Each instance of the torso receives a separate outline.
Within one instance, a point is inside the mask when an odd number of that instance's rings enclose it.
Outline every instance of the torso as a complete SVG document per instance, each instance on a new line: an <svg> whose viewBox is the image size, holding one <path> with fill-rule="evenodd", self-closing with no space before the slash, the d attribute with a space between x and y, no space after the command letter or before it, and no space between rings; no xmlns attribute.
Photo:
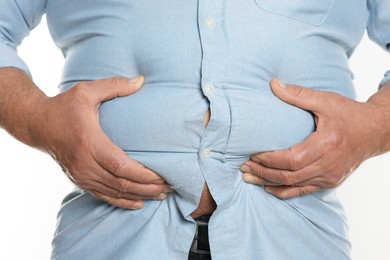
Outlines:
<svg viewBox="0 0 390 260"><path fill-rule="evenodd" d="M269 80L275 76L287 83L296 84L315 89L333 91L349 97L354 97L352 74L348 67L348 57L362 37L368 15L365 0L305 0L285 1L277 0L187 1L176 0L162 1L145 0L141 2L118 0L105 1L87 0L49 0L47 8L47 20L54 39L67 56L61 87L62 92L79 81L118 76L144 75L146 80L143 88L133 95L104 102L100 108L100 124L110 139L129 155L165 178L175 191L165 202L147 202L144 210L133 212L107 209L108 205L98 205L94 210L84 209L94 203L73 200L62 212L71 219L75 211L96 221L104 218L107 223L121 223L120 228L129 227L122 233L131 243L125 245L127 255L144 253L142 237L147 235L156 244L171 243L160 247L158 252L166 252L166 257L173 252L185 251L192 240L194 226L190 224L189 216L195 217L213 212L210 229L214 253L221 257L256 259L260 257L280 259L282 244L288 244L293 248L299 248L304 242L308 249L290 252L297 259L318 257L317 251L324 249L332 254L332 259L345 259L349 246L346 237L341 207L330 191L284 202L268 194L260 187L243 183L239 167L253 153L285 148L303 140L315 130L312 114L279 101L269 89ZM80 230L63 225L62 232L71 234L83 231L91 241L106 239L89 233L89 230L107 232L112 231L102 224ZM204 116L210 108L211 117L204 121ZM66 238L63 248L57 252L67 252ZM90 212L102 211L98 218Z"/></svg>

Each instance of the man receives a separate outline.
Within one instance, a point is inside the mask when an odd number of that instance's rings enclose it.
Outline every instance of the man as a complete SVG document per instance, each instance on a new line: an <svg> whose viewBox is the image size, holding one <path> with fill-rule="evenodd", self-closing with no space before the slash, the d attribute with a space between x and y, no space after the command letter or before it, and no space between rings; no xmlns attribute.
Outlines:
<svg viewBox="0 0 390 260"><path fill-rule="evenodd" d="M87 193L77 191L65 200L53 250L53 258L94 257L94 253L104 258L161 257L183 258L188 251L194 230L193 218L213 213L210 225L211 252L214 258L250 258L268 257L309 258L318 257L319 252L332 250L325 258L339 259L348 258L348 245L343 228L344 224L337 200L331 198L332 190L316 191L335 187L365 159L389 150L388 103L389 87L385 79L381 90L366 103L360 104L344 96L353 97L351 77L345 61L358 42L369 14L378 13L370 21L369 27L374 39L388 47L389 37L381 12L389 3L373 6L367 13L365 0L358 3L345 1L331 6L332 2L284 4L258 0L254 2L183 3L179 2L133 4L122 0L96 4L92 1L57 3L43 1L25 4L10 0L2 4L7 13L2 19L4 66L26 69L10 47L17 45L45 10L54 39L67 57L61 88L64 93L52 98L45 97L24 73L14 68L2 70L0 124L21 141L50 153L80 188L117 207L144 210L124 211L100 202ZM282 201L265 193L260 187L242 184L238 169L241 165L245 181L266 186L265 190L281 198L289 198L308 193L313 195ZM305 86L310 89L285 84L275 79L271 81L272 94L266 84L273 76ZM144 77L102 79L114 76L132 76L140 73L145 75L146 86L136 93L143 83ZM356 6L350 17L345 18L342 4ZM143 201L143 199L165 199L172 189L176 191L164 201ZM357 16L362 18L361 23L349 23ZM364 122L366 128L356 128ZM272 38L275 30L280 36Z"/></svg>

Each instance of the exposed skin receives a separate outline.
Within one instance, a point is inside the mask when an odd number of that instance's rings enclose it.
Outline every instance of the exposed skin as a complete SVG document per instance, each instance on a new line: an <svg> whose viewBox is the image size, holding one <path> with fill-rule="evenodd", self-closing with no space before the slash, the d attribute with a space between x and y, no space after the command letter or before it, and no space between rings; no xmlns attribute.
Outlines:
<svg viewBox="0 0 390 260"><path fill-rule="evenodd" d="M54 97L47 97L33 82L27 74L17 68L2 68L0 72L0 126L6 130L18 140L32 147L36 148L49 154L55 159L69 179L80 188L115 206L130 209L139 209L143 207L143 199L165 199L172 190L160 176L129 157L118 147L112 143L99 126L99 119L98 108L102 102L114 98L133 94L142 87L144 80L142 76L130 79L126 78L112 78L86 82L81 82L69 90ZM216 207L206 184L198 207L191 216L196 217L213 212ZM204 118L204 123L207 127L211 112L207 111Z"/></svg>
<svg viewBox="0 0 390 260"><path fill-rule="evenodd" d="M358 102L335 93L314 90L298 86L284 84L273 78L270 83L271 90L280 100L313 113L316 123L316 130L304 141L284 150L264 152L252 155L250 160L244 163L241 169L244 181L259 185L264 185L266 191L282 199L286 199L318 191L337 187L363 162L369 158L382 154L390 150L390 81L365 102Z"/></svg>
<svg viewBox="0 0 390 260"><path fill-rule="evenodd" d="M0 69L0 126L6 130L17 139L30 146L50 154L59 164L72 182L82 189L115 206L130 209L136 209L143 208L143 199L165 199L172 190L160 176L127 156L120 148L113 144L100 128L98 109L101 102L117 97L131 95L141 88L143 81L142 75L134 79L122 78L113 78L87 82L81 82L69 90L54 97L47 97L32 81L24 71L13 68Z"/></svg>
<svg viewBox="0 0 390 260"><path fill-rule="evenodd" d="M100 104L106 100L135 93L143 84L143 76L131 79L123 78L113 78L87 82L81 82L69 90L54 97L47 97L24 72L14 68L0 69L0 127L4 128L17 139L28 145L49 153L60 165L72 182L101 199L115 206L130 209L142 208L144 199L165 199L172 190L160 176L130 158L118 147L113 144L100 128L98 110ZM277 97L290 104L312 112L315 116L317 127L316 131L304 141L288 149L255 154L241 168L245 182L265 186L266 191L284 199L339 186L365 159L390 151L390 104L390 82L386 85L366 102L362 103L330 92L317 91L298 86L281 84L274 78L270 84L272 90ZM192 214L194 218L206 214L210 214L217 208L206 183L198 207ZM203 120L206 127L210 119L210 111L207 111Z"/></svg>

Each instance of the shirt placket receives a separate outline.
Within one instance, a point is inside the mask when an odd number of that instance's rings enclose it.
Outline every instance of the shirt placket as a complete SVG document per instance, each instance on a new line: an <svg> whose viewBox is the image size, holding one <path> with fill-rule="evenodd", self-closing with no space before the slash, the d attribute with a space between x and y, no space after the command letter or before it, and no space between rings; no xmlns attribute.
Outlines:
<svg viewBox="0 0 390 260"><path fill-rule="evenodd" d="M199 32L202 49L201 85L203 93L208 98L211 113L211 117L208 125L202 137L199 148L199 164L205 179L212 195L221 211L213 213L219 218L216 222L211 221L209 228L209 235L211 250L214 257L220 255L226 255L228 251L233 250L227 255L232 256L236 253L233 249L237 239L233 234L237 234L234 223L230 223L229 214L232 214L227 207L233 196L236 177L225 159L225 154L231 127L231 115L229 98L224 87L224 79L227 68L227 49L224 25L223 0L199 0L198 23Z"/></svg>

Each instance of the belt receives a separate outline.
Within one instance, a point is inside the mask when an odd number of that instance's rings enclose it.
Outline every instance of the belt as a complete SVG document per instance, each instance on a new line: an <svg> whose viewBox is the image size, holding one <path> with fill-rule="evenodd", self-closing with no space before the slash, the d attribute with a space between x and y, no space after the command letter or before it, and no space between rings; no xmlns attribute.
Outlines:
<svg viewBox="0 0 390 260"><path fill-rule="evenodd" d="M206 215L195 219L196 225L196 230L193 242L190 251L190 253L194 254L203 255L210 255L210 250L208 234L208 224L210 217L210 215Z"/></svg>

